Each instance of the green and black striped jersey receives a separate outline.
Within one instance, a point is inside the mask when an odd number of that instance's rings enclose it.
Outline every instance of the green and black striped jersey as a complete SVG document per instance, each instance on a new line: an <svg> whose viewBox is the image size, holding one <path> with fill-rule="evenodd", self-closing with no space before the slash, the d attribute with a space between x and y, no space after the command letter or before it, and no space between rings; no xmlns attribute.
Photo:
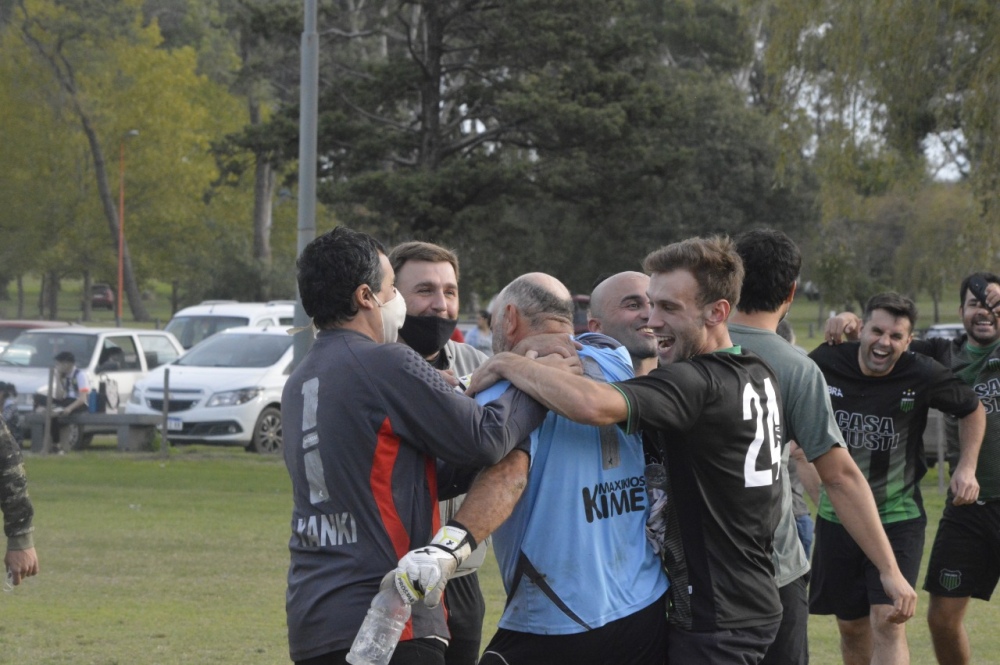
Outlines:
<svg viewBox="0 0 1000 665"><path fill-rule="evenodd" d="M834 346L822 345L810 354L822 371L827 381L835 417L853 458L869 482L883 523L891 523L925 516L918 484L927 471L924 452L923 437L929 408L935 408L957 417L963 417L977 409L976 394L945 366L928 357L908 352L901 356L889 374L880 377L864 376L859 365L859 342ZM825 491L821 495L818 515L830 521L839 522Z"/></svg>

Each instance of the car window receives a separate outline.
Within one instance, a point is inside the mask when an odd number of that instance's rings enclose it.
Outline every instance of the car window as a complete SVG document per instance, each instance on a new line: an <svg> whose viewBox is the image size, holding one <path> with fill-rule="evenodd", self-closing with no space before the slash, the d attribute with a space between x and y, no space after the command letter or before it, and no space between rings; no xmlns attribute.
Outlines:
<svg viewBox="0 0 1000 665"><path fill-rule="evenodd" d="M103 366L102 371L114 372L119 371L128 371L133 372L142 370L135 342L131 335L124 335L120 336L110 336L105 339L98 362L98 366Z"/></svg>
<svg viewBox="0 0 1000 665"><path fill-rule="evenodd" d="M203 342L183 356L177 361L177 365L203 367L263 368L268 367L278 362L291 345L294 338L288 335L250 334L228 334L214 337Z"/></svg>
<svg viewBox="0 0 1000 665"><path fill-rule="evenodd" d="M30 367L49 367L53 364L55 355L63 351L69 351L75 356L77 367L85 367L89 365L97 343L97 336L92 334L80 334L33 332L25 332L18 337L15 342L5 348L0 357L0 365L14 365Z"/></svg>
<svg viewBox="0 0 1000 665"><path fill-rule="evenodd" d="M148 369L152 369L160 365L170 363L177 359L180 355L168 338L161 335L144 335L140 334L139 339L145 356Z"/></svg>
<svg viewBox="0 0 1000 665"><path fill-rule="evenodd" d="M279 317L279 325L284 326L292 326L294 322L294 317L290 316L288 317Z"/></svg>
<svg viewBox="0 0 1000 665"><path fill-rule="evenodd" d="M8 342L12 341L20 334L24 332L25 328L19 327L6 327L0 326L0 341L4 341Z"/></svg>
<svg viewBox="0 0 1000 665"><path fill-rule="evenodd" d="M184 316L182 317L174 317L168 324L165 329L176 337L185 349L189 348L220 331L234 327L248 326L249 318L245 316Z"/></svg>

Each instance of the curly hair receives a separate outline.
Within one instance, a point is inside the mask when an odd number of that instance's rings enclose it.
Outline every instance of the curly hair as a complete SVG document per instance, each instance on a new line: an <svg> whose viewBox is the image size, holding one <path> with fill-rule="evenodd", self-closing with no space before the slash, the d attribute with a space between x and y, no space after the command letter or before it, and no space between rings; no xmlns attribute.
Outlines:
<svg viewBox="0 0 1000 665"><path fill-rule="evenodd" d="M357 314L358 310L352 296L359 285L366 284L376 293L380 292L384 276L379 255L385 253L383 245L367 234L341 226L316 238L307 245L297 261L298 272L297 277L299 291L305 313L311 317L318 328L328 328L349 320Z"/></svg>

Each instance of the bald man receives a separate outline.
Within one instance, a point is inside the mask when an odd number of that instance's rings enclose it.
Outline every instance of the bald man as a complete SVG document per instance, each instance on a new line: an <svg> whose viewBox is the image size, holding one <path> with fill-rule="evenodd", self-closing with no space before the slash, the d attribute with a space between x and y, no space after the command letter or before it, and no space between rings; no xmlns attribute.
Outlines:
<svg viewBox="0 0 1000 665"><path fill-rule="evenodd" d="M650 507L644 481L645 460L640 438L615 427L584 426L550 412L543 424L531 434L530 455L519 450L480 475L454 520L478 541L503 522L494 535L494 547L509 599L497 631L481 658L480 665L542 665L553 662L663 664L666 646L665 595L668 582L644 530ZM494 351L510 351L527 337L572 333L573 302L565 285L547 274L531 273L514 280L496 297L492 326ZM408 553L395 574L405 589L420 588L430 596L446 581L458 558L447 551L445 539L436 539L430 546ZM578 338L584 347L579 351L584 373L598 382L621 381L634 376L627 350L605 335L586 333ZM484 390L476 399L483 402L510 385L504 381Z"/></svg>
<svg viewBox="0 0 1000 665"><path fill-rule="evenodd" d="M644 376L657 367L657 341L648 324L651 306L647 293L650 278L641 272L627 271L610 276L596 286L591 294L588 330L609 336L623 345L630 355L636 376Z"/></svg>

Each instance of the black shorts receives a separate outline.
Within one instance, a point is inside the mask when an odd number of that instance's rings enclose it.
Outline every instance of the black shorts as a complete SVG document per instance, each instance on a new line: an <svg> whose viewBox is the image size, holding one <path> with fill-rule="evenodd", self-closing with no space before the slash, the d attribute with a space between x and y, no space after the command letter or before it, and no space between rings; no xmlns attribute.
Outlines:
<svg viewBox="0 0 1000 665"><path fill-rule="evenodd" d="M839 619L847 621L869 617L871 605L884 604L892 605L894 601L885 594L878 570L849 534L843 525L818 517L816 526L809 601L811 614L833 614ZM883 525L902 575L912 586L916 586L924 545L926 517Z"/></svg>
<svg viewBox="0 0 1000 665"><path fill-rule="evenodd" d="M808 665L808 637L807 624L809 611L807 590L809 574L807 573L778 589L782 605L782 617L777 634L768 648L761 665Z"/></svg>
<svg viewBox="0 0 1000 665"><path fill-rule="evenodd" d="M694 632L679 629L673 626L668 627L668 663L680 665L700 663L710 663L714 665L756 665L761 661L778 632L780 620L761 626L706 632Z"/></svg>
<svg viewBox="0 0 1000 665"><path fill-rule="evenodd" d="M581 633L562 635L543 635L498 629L479 661L479 665L563 665L569 663L576 665L605 665L609 663L627 663L631 665L663 665L666 657L666 603L663 597L645 608L601 627Z"/></svg>
<svg viewBox="0 0 1000 665"><path fill-rule="evenodd" d="M923 589L932 594L947 597L971 597L989 601L1000 577L1000 500L991 501L955 507L949 494L932 548Z"/></svg>

